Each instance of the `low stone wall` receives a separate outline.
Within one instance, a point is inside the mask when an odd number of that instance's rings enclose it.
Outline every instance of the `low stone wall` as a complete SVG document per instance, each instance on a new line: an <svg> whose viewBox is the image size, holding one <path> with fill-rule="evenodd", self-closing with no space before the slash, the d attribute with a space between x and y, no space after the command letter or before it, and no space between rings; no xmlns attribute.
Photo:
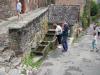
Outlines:
<svg viewBox="0 0 100 75"><path fill-rule="evenodd" d="M43 9L37 12L37 15L36 13L32 13L34 14L33 18L31 18L32 16L30 17L31 19L27 22L21 23L24 25L20 25L20 24L13 27L10 27L9 32L10 46L10 48L16 52L16 53L20 53L26 51L27 50L31 50L31 47L36 47L37 43L41 41L44 37L45 34L48 30L48 18L47 20L48 14L48 9L46 8L44 9Z"/></svg>

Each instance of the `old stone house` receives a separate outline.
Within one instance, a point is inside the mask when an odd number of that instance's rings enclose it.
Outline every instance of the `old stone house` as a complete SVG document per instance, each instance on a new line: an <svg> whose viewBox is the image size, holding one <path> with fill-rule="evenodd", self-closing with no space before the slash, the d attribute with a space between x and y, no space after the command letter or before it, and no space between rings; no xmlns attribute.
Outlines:
<svg viewBox="0 0 100 75"><path fill-rule="evenodd" d="M60 5L79 5L80 7L80 12L83 12L83 9L85 4L85 0L55 0L55 4Z"/></svg>
<svg viewBox="0 0 100 75"><path fill-rule="evenodd" d="M18 0L0 0L0 19L4 19L14 15L16 15L16 1ZM47 4L47 0L20 0L20 1L22 4L22 13L24 13L37 8L40 7L46 6Z"/></svg>

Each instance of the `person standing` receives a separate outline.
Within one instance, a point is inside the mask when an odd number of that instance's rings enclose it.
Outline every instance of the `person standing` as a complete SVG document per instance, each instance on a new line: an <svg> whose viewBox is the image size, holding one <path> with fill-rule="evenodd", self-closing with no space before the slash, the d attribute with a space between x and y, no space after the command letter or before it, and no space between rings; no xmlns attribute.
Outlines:
<svg viewBox="0 0 100 75"><path fill-rule="evenodd" d="M59 43L58 48L61 48L62 47L61 43L62 35L62 27L60 25L54 24L55 27L56 25L56 29L55 30L58 42Z"/></svg>
<svg viewBox="0 0 100 75"><path fill-rule="evenodd" d="M18 0L17 0L16 9L18 17L18 21L21 17L21 14L22 6L21 2Z"/></svg>
<svg viewBox="0 0 100 75"><path fill-rule="evenodd" d="M100 37L100 26L98 26L96 27L96 31L97 33L99 39Z"/></svg>
<svg viewBox="0 0 100 75"><path fill-rule="evenodd" d="M100 45L99 43L100 41L100 27L98 26L96 26L95 30L97 38L97 43L96 41L97 45L97 52L98 52L100 48L99 49Z"/></svg>
<svg viewBox="0 0 100 75"><path fill-rule="evenodd" d="M68 23L65 22L63 25L63 29L62 36L62 42L63 48L62 52L66 52L68 49L68 42L67 44L68 32L69 28Z"/></svg>
<svg viewBox="0 0 100 75"><path fill-rule="evenodd" d="M90 51L92 51L96 50L97 52L97 36L95 31L93 34L92 45L92 50Z"/></svg>

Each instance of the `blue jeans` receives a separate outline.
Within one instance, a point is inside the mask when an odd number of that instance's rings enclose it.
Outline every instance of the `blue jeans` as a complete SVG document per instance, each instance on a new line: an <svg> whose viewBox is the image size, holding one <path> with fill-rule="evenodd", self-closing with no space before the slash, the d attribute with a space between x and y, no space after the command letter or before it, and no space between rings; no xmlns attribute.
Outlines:
<svg viewBox="0 0 100 75"><path fill-rule="evenodd" d="M67 51L68 49L67 37L62 37L62 43L64 51Z"/></svg>
<svg viewBox="0 0 100 75"><path fill-rule="evenodd" d="M96 40L93 40L92 43L92 48L93 50L96 49Z"/></svg>

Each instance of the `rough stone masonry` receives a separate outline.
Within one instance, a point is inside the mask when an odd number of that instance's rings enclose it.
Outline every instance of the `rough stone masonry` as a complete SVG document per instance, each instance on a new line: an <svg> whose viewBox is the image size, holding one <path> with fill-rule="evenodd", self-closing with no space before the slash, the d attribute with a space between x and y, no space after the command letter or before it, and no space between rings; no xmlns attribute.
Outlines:
<svg viewBox="0 0 100 75"><path fill-rule="evenodd" d="M37 43L41 41L44 37L45 33L46 33L48 28L47 23L47 19L48 11L47 10L49 9L45 8L47 9L43 9L40 11L36 12L32 15L29 17L28 17L22 21L19 22L22 22L18 24L11 27L10 26L9 32L10 44L10 48L16 52L14 53L18 53L18 54L26 51L27 50L31 50L31 47L36 47Z"/></svg>
<svg viewBox="0 0 100 75"><path fill-rule="evenodd" d="M54 21L57 22L61 22L63 18L67 20L67 22L68 20L70 24L71 22L73 26L79 18L79 10L80 10L78 6L64 6L60 5L62 6L57 5L59 6L52 5L54 6L50 6L48 10L48 8L40 8L36 10L33 13L33 11L23 16L23 20L17 21L12 21L8 23L5 23L5 25L1 25L0 23L1 28L0 29L0 33L1 31L0 35L2 35L2 33L5 33L10 35L8 36L0 36L1 41L2 39L1 44L4 42L5 45L7 41L8 43L6 44L8 44L11 50L15 51L16 54L23 53L23 52L31 50L31 47L36 47L37 44L44 38L45 34L48 30L48 22L53 23ZM9 30L9 34L8 32Z"/></svg>

